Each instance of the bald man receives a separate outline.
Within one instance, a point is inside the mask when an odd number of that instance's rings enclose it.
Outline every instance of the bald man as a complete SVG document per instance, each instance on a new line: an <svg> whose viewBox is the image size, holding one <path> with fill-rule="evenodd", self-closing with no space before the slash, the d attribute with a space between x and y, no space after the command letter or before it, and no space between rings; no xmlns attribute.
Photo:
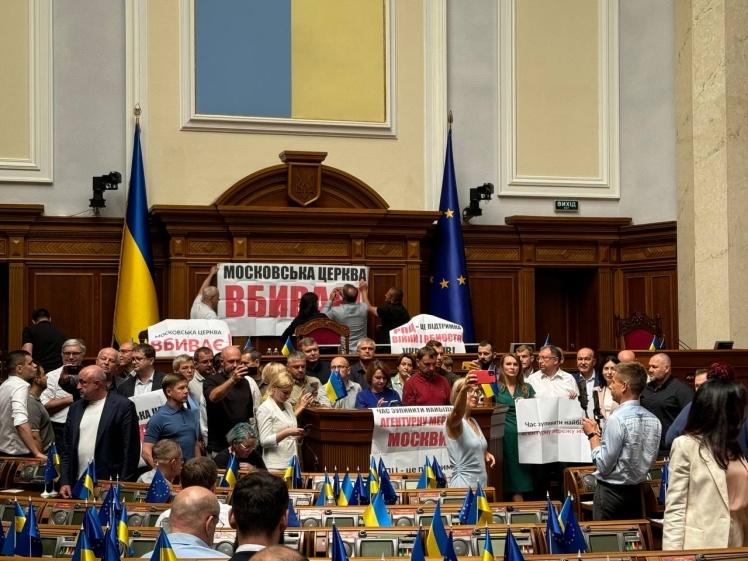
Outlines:
<svg viewBox="0 0 748 561"><path fill-rule="evenodd" d="M618 353L618 360L621 362L636 362L636 356L634 352L630 350L623 350Z"/></svg>
<svg viewBox="0 0 748 561"><path fill-rule="evenodd" d="M193 486L182 489L173 501L169 521L171 531L167 537L177 558L228 558L228 556L212 549L214 537L220 514L220 505L214 494L209 490L200 486ZM142 557L150 558L153 552L149 552Z"/></svg>
<svg viewBox="0 0 748 561"><path fill-rule="evenodd" d="M107 378L107 387L109 391L113 391L120 385L125 382L126 379L115 375L119 365L119 351L111 347L105 347L98 352L95 364L103 370ZM62 373L60 376L60 387L72 395L76 401L81 397L77 390L78 376Z"/></svg>
<svg viewBox="0 0 748 561"><path fill-rule="evenodd" d="M217 307L219 300L218 289L210 284L217 273L218 267L213 266L200 288L193 302L190 313L190 319L218 319L217 313Z"/></svg>

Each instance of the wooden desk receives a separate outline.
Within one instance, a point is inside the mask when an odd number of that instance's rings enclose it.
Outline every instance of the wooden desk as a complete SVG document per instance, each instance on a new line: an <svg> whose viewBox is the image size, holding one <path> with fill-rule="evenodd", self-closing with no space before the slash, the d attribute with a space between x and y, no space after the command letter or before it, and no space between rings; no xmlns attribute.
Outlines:
<svg viewBox="0 0 748 561"><path fill-rule="evenodd" d="M329 471L337 466L340 471L347 467L351 470L362 469L362 473L368 471L370 458L373 427L373 413L369 410L345 410L310 408L305 411L301 425L308 424L313 425L301 448L305 470L322 470L326 465ZM495 408L476 408L471 415L476 419L488 442L488 449L496 457L496 466L492 469L488 469L488 485L495 488L499 501L503 496L503 457L502 448L504 419L507 407L499 406Z"/></svg>

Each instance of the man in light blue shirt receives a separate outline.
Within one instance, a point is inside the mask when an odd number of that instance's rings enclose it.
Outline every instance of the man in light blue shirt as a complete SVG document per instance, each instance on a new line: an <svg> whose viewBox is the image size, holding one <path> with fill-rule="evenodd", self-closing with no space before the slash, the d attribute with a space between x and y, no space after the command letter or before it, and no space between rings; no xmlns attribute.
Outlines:
<svg viewBox="0 0 748 561"><path fill-rule="evenodd" d="M616 364L613 378L608 385L613 399L620 405L607 420L601 437L596 421L587 417L582 418L583 429L590 442L592 460L596 468L594 475L597 481L593 504L593 520L635 519L643 517L639 484L644 481L657 456L662 428L659 419L639 404L639 398L646 384L647 374L643 366L637 362Z"/></svg>
<svg viewBox="0 0 748 561"><path fill-rule="evenodd" d="M211 491L203 487L195 486L185 488L179 492L173 502L169 522L171 531L167 537L177 558L228 558L229 556L212 549L215 532L219 520L220 508L219 502ZM152 552L142 555L143 558L151 558Z"/></svg>

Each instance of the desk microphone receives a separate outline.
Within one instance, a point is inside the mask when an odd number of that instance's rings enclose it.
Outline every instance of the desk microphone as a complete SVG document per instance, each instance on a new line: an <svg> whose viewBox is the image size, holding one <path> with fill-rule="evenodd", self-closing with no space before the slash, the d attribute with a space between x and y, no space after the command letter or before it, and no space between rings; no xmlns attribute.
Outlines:
<svg viewBox="0 0 748 561"><path fill-rule="evenodd" d="M304 442L304 446L310 451L314 458L314 463L313 470L311 470L315 472L319 471L319 459L317 455L312 448L307 442Z"/></svg>

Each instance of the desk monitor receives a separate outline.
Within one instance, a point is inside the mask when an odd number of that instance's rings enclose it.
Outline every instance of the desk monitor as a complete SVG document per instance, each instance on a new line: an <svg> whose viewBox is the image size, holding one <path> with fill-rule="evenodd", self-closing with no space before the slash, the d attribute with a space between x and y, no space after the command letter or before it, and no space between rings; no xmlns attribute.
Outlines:
<svg viewBox="0 0 748 561"><path fill-rule="evenodd" d="M0 519L4 522L10 522L14 520L15 510L15 504L11 502L4 505L0 506L1 511L0 512Z"/></svg>
<svg viewBox="0 0 748 561"><path fill-rule="evenodd" d="M356 556L361 557L388 558L395 557L397 549L398 541L396 537L361 537L356 540Z"/></svg>
<svg viewBox="0 0 748 561"><path fill-rule="evenodd" d="M603 552L616 552L621 551L622 543L621 534L618 532L598 532L588 534L588 539L590 552L594 553Z"/></svg>
<svg viewBox="0 0 748 561"><path fill-rule="evenodd" d="M652 480L661 480L662 478L663 468L661 467L654 467L650 470L649 475L649 479Z"/></svg>
<svg viewBox="0 0 748 561"><path fill-rule="evenodd" d="M509 524L532 524L541 523L540 516L538 512L525 511L526 512L518 511L506 512L507 522Z"/></svg>
<svg viewBox="0 0 748 561"><path fill-rule="evenodd" d="M58 537L47 537L41 536L42 548L42 556L52 558L57 556L58 544L62 538Z"/></svg>
<svg viewBox="0 0 748 561"><path fill-rule="evenodd" d="M138 558L154 550L156 541L156 538L138 537L134 537L130 539L130 547L133 551L133 554L128 557Z"/></svg>
<svg viewBox="0 0 748 561"><path fill-rule="evenodd" d="M404 488L407 489L416 489L418 488L419 480L417 479L403 479L402 482Z"/></svg>
<svg viewBox="0 0 748 561"><path fill-rule="evenodd" d="M441 504L445 505L448 504L455 504L462 505L464 502L464 497L454 496L446 496L441 499Z"/></svg>
<svg viewBox="0 0 748 561"><path fill-rule="evenodd" d="M430 528L433 520L433 513L429 514L417 514L416 519L415 526L421 526L424 528ZM446 515L441 515L442 522L445 528L448 528L451 524L451 523Z"/></svg>
<svg viewBox="0 0 748 561"><path fill-rule="evenodd" d="M323 515L322 520L322 525L325 527L332 527L334 523L338 528L343 527L354 527L358 526L358 515L354 514L347 515L337 514L331 514L329 515Z"/></svg>
<svg viewBox="0 0 748 561"><path fill-rule="evenodd" d="M734 345L734 341L715 341L714 348L716 350L725 350L732 349Z"/></svg>
<svg viewBox="0 0 748 561"><path fill-rule="evenodd" d="M135 498L137 490L121 488L119 494L121 501L130 502L135 502Z"/></svg>
<svg viewBox="0 0 748 561"><path fill-rule="evenodd" d="M490 537L494 556L503 556L505 547L506 535L502 536L492 536ZM473 546L474 555L478 556L482 556L483 554L485 543L485 536L475 536Z"/></svg>

